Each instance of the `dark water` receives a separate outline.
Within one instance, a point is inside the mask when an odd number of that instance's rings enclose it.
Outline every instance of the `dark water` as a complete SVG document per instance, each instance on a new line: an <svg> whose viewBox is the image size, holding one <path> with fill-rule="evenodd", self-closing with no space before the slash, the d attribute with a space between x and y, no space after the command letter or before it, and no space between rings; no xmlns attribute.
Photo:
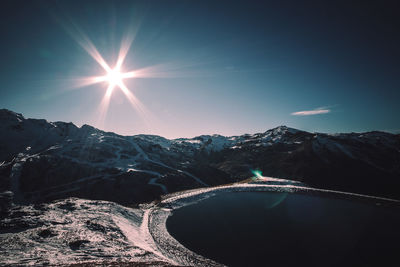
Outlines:
<svg viewBox="0 0 400 267"><path fill-rule="evenodd" d="M328 198L298 194L255 192L242 192L238 193L223 193L195 204L176 210L167 221L167 228L171 235L189 249L199 254L230 266L400 266L400 214L399 209L389 208L347 200Z"/></svg>

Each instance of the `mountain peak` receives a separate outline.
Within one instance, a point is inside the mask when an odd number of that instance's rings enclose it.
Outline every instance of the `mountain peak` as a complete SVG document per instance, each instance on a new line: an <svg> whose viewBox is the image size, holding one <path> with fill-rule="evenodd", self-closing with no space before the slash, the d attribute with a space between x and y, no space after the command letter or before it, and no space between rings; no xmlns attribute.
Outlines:
<svg viewBox="0 0 400 267"><path fill-rule="evenodd" d="M80 129L86 132L87 132L93 133L98 131L100 130L90 125L86 124L85 124L81 126Z"/></svg>
<svg viewBox="0 0 400 267"><path fill-rule="evenodd" d="M301 131L294 128L287 127L286 125L282 125L277 127L276 127L269 130L266 132L273 132L275 134L284 134L288 132L292 134Z"/></svg>
<svg viewBox="0 0 400 267"><path fill-rule="evenodd" d="M25 119L21 113L17 113L7 109L0 109L0 119L4 120L9 119L7 120L13 119L17 119L15 120L21 121Z"/></svg>

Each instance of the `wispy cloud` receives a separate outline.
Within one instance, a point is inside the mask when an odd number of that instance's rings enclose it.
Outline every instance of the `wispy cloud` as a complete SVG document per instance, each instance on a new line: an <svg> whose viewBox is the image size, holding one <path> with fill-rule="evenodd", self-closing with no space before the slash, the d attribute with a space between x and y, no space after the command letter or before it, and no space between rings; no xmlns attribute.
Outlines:
<svg viewBox="0 0 400 267"><path fill-rule="evenodd" d="M318 108L311 110L300 111L291 113L291 115L298 116L307 116L312 115L325 114L331 112L331 110L326 108L325 108L321 107L323 108Z"/></svg>

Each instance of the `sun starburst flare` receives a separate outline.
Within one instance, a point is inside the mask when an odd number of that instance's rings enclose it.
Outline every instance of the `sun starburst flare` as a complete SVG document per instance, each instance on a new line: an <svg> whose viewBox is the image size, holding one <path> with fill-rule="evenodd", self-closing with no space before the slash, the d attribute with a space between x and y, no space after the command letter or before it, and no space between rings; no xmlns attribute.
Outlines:
<svg viewBox="0 0 400 267"><path fill-rule="evenodd" d="M115 66L111 67L102 56L90 39L75 23L71 23L68 25L63 23L64 27L71 36L104 70L104 75L100 76L81 77L77 79L74 79L74 88L80 88L104 82L108 84L106 91L99 106L97 127L103 127L110 103L111 96L116 88L120 89L130 103L140 114L145 123L148 124L149 119L151 118L150 114L139 100L128 88L124 82L125 79L137 78L136 71L131 71L125 72L122 70L124 62L134 40L137 30L132 27L130 29L129 34L126 34L121 43ZM143 75L142 70L138 76L141 77L150 77L150 74Z"/></svg>
<svg viewBox="0 0 400 267"><path fill-rule="evenodd" d="M108 110L110 99L115 88L119 88L124 94L129 102L142 116L146 122L146 117L148 117L148 113L142 104L137 98L127 87L124 82L125 79L134 78L135 76L135 71L125 72L121 72L121 66L123 62L124 58L119 57L117 64L113 69L108 64L101 60L104 64L99 64L105 69L105 74L102 76L91 77L91 82L88 84L93 84L97 83L104 82L108 83L108 87L100 105L100 109L99 124L101 125L103 124Z"/></svg>
<svg viewBox="0 0 400 267"><path fill-rule="evenodd" d="M100 105L100 109L99 124L101 125L103 124L108 110L110 99L115 88L119 88L123 93L126 97L130 104L140 113L142 118L147 122L147 118L149 117L149 113L138 99L127 87L124 82L124 79L135 78L135 71L125 72L121 72L121 65L124 58L119 58L117 64L114 68L110 68L107 64L105 68L106 73L102 76L92 77L93 83L97 83L104 82L108 83L108 87Z"/></svg>
<svg viewBox="0 0 400 267"><path fill-rule="evenodd" d="M96 125L100 128L104 127L105 120L110 104L111 98L115 89L120 89L131 105L140 115L146 125L149 126L155 121L160 122L146 108L141 102L127 86L124 81L127 79L137 78L169 78L207 76L207 73L189 71L189 69L202 63L183 64L179 62L172 62L148 66L128 71L124 71L123 65L127 57L135 38L140 23L132 23L128 28L127 34L123 36L117 57L115 61L115 65L108 64L91 40L77 24L72 21L67 19L66 21L60 20L59 21L69 35L103 68L105 74L98 76L74 77L66 82L73 82L69 87L72 89L76 89L89 86L100 83L107 83L107 88L99 106L98 116Z"/></svg>

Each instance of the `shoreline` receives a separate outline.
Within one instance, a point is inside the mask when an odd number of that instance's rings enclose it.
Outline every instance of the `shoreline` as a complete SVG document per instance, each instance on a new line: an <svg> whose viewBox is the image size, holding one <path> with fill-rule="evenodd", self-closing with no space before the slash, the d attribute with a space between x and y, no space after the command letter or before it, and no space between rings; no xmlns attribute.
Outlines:
<svg viewBox="0 0 400 267"><path fill-rule="evenodd" d="M269 192L292 193L297 193L332 198L339 198L351 201L358 201L363 202L368 205L373 205L396 208L400 208L400 201L398 200L365 195L347 192L315 188L290 184L264 184L258 180L256 183L238 183L229 185L197 189L167 195L161 201L150 208L149 219L149 232L153 239L155 244L162 254L176 263L184 265L211 266L225 266L199 255L183 246L180 242L170 235L166 226L166 222L173 211L182 207L195 204L200 201L214 196L220 193L247 192Z"/></svg>

